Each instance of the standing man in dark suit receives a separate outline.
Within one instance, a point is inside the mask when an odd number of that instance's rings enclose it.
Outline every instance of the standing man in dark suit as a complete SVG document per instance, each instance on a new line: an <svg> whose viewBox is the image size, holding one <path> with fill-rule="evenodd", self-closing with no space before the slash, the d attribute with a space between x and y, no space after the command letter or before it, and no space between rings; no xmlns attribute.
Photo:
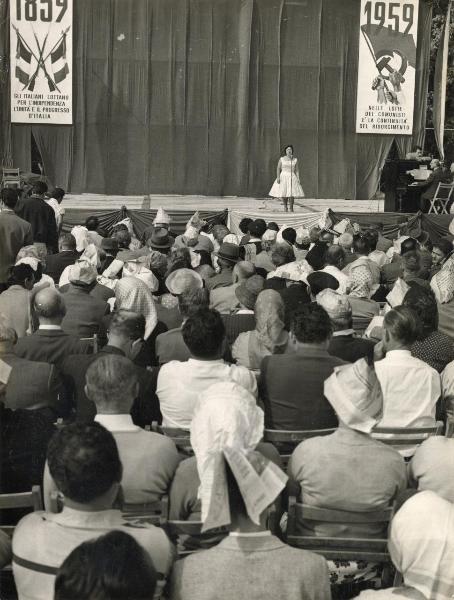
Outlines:
<svg viewBox="0 0 454 600"><path fill-rule="evenodd" d="M0 235L0 293L6 289L9 268L15 264L17 254L22 247L33 243L33 238L31 226L28 222L17 216L14 211L18 201L18 194L16 190L12 188L5 188L1 190Z"/></svg>
<svg viewBox="0 0 454 600"><path fill-rule="evenodd" d="M444 169L438 159L433 159L430 164L432 171L427 180L417 184L420 187L424 188L425 190L421 196L420 201L420 209L423 213L428 211L430 201L432 200L436 192L439 183L450 183L450 172Z"/></svg>
<svg viewBox="0 0 454 600"><path fill-rule="evenodd" d="M346 363L342 360L328 353L328 347L332 332L332 325L329 317L325 310L316 303L299 306L292 316L290 336L290 343L293 347L293 352L288 354L265 356L261 366L259 396L264 405L265 419L266 426L273 429L292 430L305 430L337 427L337 418L331 406L324 395L324 382L331 374L335 367Z"/></svg>
<svg viewBox="0 0 454 600"><path fill-rule="evenodd" d="M58 236L54 210L45 202L45 194L48 190L46 182L38 181L33 185L32 194L29 198L24 198L16 207L16 212L18 216L29 222L31 226L33 234L33 241L36 246L42 246L46 247L46 252L51 253L56 252L58 247Z"/></svg>
<svg viewBox="0 0 454 600"><path fill-rule="evenodd" d="M63 233L58 240L59 252L55 254L48 255L46 259L46 266L45 273L52 277L55 283L59 284L60 277L66 267L74 263L79 258L79 254L76 249L76 240L71 233Z"/></svg>

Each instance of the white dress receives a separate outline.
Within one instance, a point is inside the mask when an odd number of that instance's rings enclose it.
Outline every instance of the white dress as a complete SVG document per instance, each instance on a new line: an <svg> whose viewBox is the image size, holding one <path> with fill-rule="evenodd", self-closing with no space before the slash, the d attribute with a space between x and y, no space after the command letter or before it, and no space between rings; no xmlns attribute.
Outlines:
<svg viewBox="0 0 454 600"><path fill-rule="evenodd" d="M291 197L296 198L304 198L304 193L299 180L295 172L297 164L297 159L295 158L290 159L286 157L281 157L281 164L280 183L277 183L277 178L274 182L269 194L269 196L277 198L287 198Z"/></svg>

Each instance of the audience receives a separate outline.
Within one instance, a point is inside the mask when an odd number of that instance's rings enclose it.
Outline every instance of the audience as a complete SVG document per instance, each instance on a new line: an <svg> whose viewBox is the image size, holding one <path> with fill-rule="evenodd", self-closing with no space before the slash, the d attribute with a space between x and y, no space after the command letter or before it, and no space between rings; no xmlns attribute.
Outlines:
<svg viewBox="0 0 454 600"><path fill-rule="evenodd" d="M325 379L333 372L334 368L345 363L340 359L327 353L332 331L332 327L328 314L321 306L313 303L301 306L293 315L289 339L289 352L282 355L265 356L261 364L260 377L260 397L264 405L266 426L273 429L292 430L319 429L337 426L337 419L332 408L324 396L323 387Z"/></svg>
<svg viewBox="0 0 454 600"><path fill-rule="evenodd" d="M375 343L371 340L356 336L353 327L352 310L347 296L341 295L330 289L325 289L317 295L316 302L323 307L329 316L332 324L333 330L332 336L328 348L328 353L347 362L354 362L359 359L365 357L373 358L373 351Z"/></svg>
<svg viewBox="0 0 454 600"><path fill-rule="evenodd" d="M85 383L86 373L90 365L99 358L109 355L124 356L134 362L143 348L145 329L145 320L144 315L123 309L119 309L114 312L109 324L107 344L101 348L97 354L68 356L62 363L61 370L70 389L71 404L77 420L82 421L92 421L96 414L95 404L86 396ZM154 421L162 421L156 394L157 369L148 369L135 364L135 374L139 383L139 388L132 406L131 415L135 424L144 427Z"/></svg>
<svg viewBox="0 0 454 600"><path fill-rule="evenodd" d="M30 223L16 215L14 212L18 201L18 192L13 188L5 188L1 190L0 213L0 293L6 290L9 270L15 264L16 256L22 247L33 244L33 236Z"/></svg>
<svg viewBox="0 0 454 600"><path fill-rule="evenodd" d="M375 600L391 598L397 600L448 599L454 595L454 543L453 504L430 491L426 491L417 494L405 502L392 520L388 545L391 558L396 570L403 575L403 586L376 591L369 590L362 592L359 598L363 600Z"/></svg>
<svg viewBox="0 0 454 600"><path fill-rule="evenodd" d="M120 510L115 508L121 488L122 466L114 436L98 423L68 425L57 432L49 443L47 459L50 474L58 489L64 495L64 505L62 513L35 512L24 517L15 529L12 543L13 557L13 571L19 597L34 600L47 600L52 597L56 573L68 555L81 543L113 530L118 530L131 535L144 549L150 557L158 573L164 578L170 570L173 557L170 543L163 530L148 524L130 526L123 520Z"/></svg>
<svg viewBox="0 0 454 600"><path fill-rule="evenodd" d="M440 377L437 371L421 360L411 355L411 347L420 335L421 326L415 313L409 308L405 306L399 306L385 314L383 325L383 339L375 347L375 368L383 395L383 415L378 426L385 427L421 427L434 425L435 419L436 404L440 397L441 393ZM406 456L414 453L410 450L404 450Z"/></svg>
<svg viewBox="0 0 454 600"><path fill-rule="evenodd" d="M387 508L407 486L406 463L396 450L371 437L370 433L381 417L382 401L379 383L373 370L363 358L352 365L340 367L325 381L325 394L339 419L339 426L333 434L312 438L301 442L294 451L289 462L288 471L290 478L299 485L301 500L304 504L353 513L367 513ZM384 537L383 523L321 523L313 520L295 524L303 535L353 538ZM355 565L335 562L328 565L337 575L336 583L360 577L367 578L366 573L374 570L371 564Z"/></svg>
<svg viewBox="0 0 454 600"><path fill-rule="evenodd" d="M140 544L130 535L121 531L113 531L97 538L84 542L75 548L66 558L58 570L55 582L54 600L128 600L150 600L153 596L156 588L158 576L150 556Z"/></svg>
<svg viewBox="0 0 454 600"><path fill-rule="evenodd" d="M237 364L253 370L259 370L264 357L269 355L285 353L288 345L288 333L285 329L285 314L284 303L279 293L273 290L263 290L259 294L255 303L254 313L255 317L255 329L252 331L240 333L232 347L232 355Z"/></svg>
<svg viewBox="0 0 454 600"><path fill-rule="evenodd" d="M8 324L15 332L18 338L20 338L32 333L34 326L31 310L32 292L35 280L35 273L32 267L27 264L19 264L11 268L7 283L8 289L0 294L0 311L6 319Z"/></svg>
<svg viewBox="0 0 454 600"><path fill-rule="evenodd" d="M51 254L46 257L46 266L45 270L46 274L50 275L56 284L58 284L61 276L65 268L75 263L75 262L79 257L76 247L76 240L71 233L67 233L60 235L58 242L58 254Z"/></svg>
<svg viewBox="0 0 454 600"><path fill-rule="evenodd" d="M15 212L21 218L30 223L33 237L33 243L42 249L44 253L52 253L57 251L58 241L58 236L54 210L45 200L45 195L47 191L47 184L40 180L33 184L31 196L22 198L20 202L16 205Z"/></svg>
<svg viewBox="0 0 454 600"><path fill-rule="evenodd" d="M163 427L189 429L198 395L209 386L219 381L233 381L241 385L255 396L257 395L257 387L254 375L246 367L227 364L222 358L224 352L225 330L221 317L218 312L211 309L201 308L189 317L184 324L182 329L183 339L191 354L191 358L184 362L174 360L162 366L158 376L157 393L163 418Z"/></svg>
<svg viewBox="0 0 454 600"><path fill-rule="evenodd" d="M142 429L134 424L130 414L134 401L138 394L140 384L134 364L127 357L111 354L107 354L96 359L89 367L86 373L86 395L96 406L96 415L94 420L111 432L115 439L123 469L121 481L125 504L138 507L157 500L167 491L179 461L178 453L172 440L159 434ZM44 489L47 499L55 486L54 481L45 475L44 482Z"/></svg>
<svg viewBox="0 0 454 600"><path fill-rule="evenodd" d="M70 267L68 275L70 284L69 289L65 292L64 297L66 312L61 325L63 330L78 337L92 337L94 334L103 335L104 331L103 326L103 318L108 310L108 306L106 302L90 295L90 292L96 284L97 273L96 268L86 261L79 261Z"/></svg>
<svg viewBox="0 0 454 600"><path fill-rule="evenodd" d="M454 457L451 438L431 437L418 447L395 445L375 428L434 426L436 416L445 420L454 408L454 261L450 240L434 241L411 219L400 224L398 239L393 243L382 236L383 224L359 226L346 219L310 230L245 218L240 236L222 224L209 225L195 213L181 236L169 231L170 217L160 208L152 226L139 237L129 218L102 230L95 215L60 236L56 249L56 231L62 229L61 189L46 205L43 185L39 181L31 199L19 200L14 190L3 190L0 223L0 383L2 492L26 491L44 483L46 507L54 509L56 491L64 512L31 513L18 524L13 541L13 565L19 598L52 598L55 574L62 567L55 585L55 598L153 597L158 597L176 554L163 531L147 525L153 503L168 494L170 519L202 521L201 533L172 540L188 549L211 548L176 563L166 598L238 597L329 598L326 562L309 553L287 547L276 536L286 540L286 494L297 494L304 503L353 514L373 512L396 502L398 516L419 497L454 502L450 473ZM333 561L328 564L334 597L351 597L378 575L377 562ZM287 488L277 447L262 442L265 426L286 431L324 429L328 435L309 438L298 446L280 445L281 452L292 452ZM381 525L313 523L307 519L296 528L308 535L385 537ZM393 556L408 587L390 591L395 597L421 598L410 570ZM189 437L195 456L182 460L170 436L176 428ZM10 558L9 540L0 540L1 562ZM147 431L153 422L162 423L162 433ZM359 336L366 329L379 343ZM125 570L127 551L135 565ZM433 590L433 578L429 568L426 583ZM97 347L87 340L97 333ZM386 297L391 308L377 303ZM443 514L444 505L432 503Z"/></svg>
<svg viewBox="0 0 454 600"><path fill-rule="evenodd" d="M235 600L240 597L262 600L281 598L292 600L330 598L327 567L324 559L310 552L289 547L267 529L267 509L275 501L287 478L274 464L262 454L258 446L263 430L263 412L256 406L253 396L235 384L223 383L214 385L201 394L191 427L191 437L195 454L193 475L194 479L200 474L202 500L201 504L203 528L209 529L213 525L226 525L230 533L216 547L196 553L175 564L172 574L170 596L172 600L198 600L202 598L218 598L224 600ZM244 497L243 479L232 465L229 448L234 455L243 456L250 466L256 460L272 470L275 484L262 495L260 505L251 506ZM216 481L216 490L212 489L212 480ZM256 481L261 475L255 474Z"/></svg>
<svg viewBox="0 0 454 600"><path fill-rule="evenodd" d="M405 295L402 304L413 310L419 322L421 331L419 338L412 344L411 349L412 356L418 358L426 363L440 373L441 373L448 363L454 360L454 340L438 330L438 310L435 296L432 290L420 287L419 285L412 285Z"/></svg>
<svg viewBox="0 0 454 600"><path fill-rule="evenodd" d="M210 295L205 288L197 288L193 290L189 289L178 296L178 303L179 311L183 320L181 326L170 330L157 336L156 341L156 354L160 365L167 363L173 360L184 361L191 358L191 354L183 338L182 328L184 323L191 314L202 308L208 308ZM219 288L220 291L228 288Z"/></svg>
<svg viewBox="0 0 454 600"><path fill-rule="evenodd" d="M45 288L37 293L34 298L33 305L34 311L39 321L39 328L33 334L20 338L15 347L15 352L17 356L31 360L45 362L59 367L66 357L73 354L84 354L88 352L89 346L74 335L64 332L61 326L66 314L65 297L53 288Z"/></svg>

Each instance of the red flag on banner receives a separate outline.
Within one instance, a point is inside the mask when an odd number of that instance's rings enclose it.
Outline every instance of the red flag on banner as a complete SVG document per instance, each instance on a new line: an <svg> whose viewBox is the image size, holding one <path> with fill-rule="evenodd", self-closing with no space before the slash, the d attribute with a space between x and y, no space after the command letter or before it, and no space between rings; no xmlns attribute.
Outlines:
<svg viewBox="0 0 454 600"><path fill-rule="evenodd" d="M449 0L444 27L441 36L436 58L434 78L433 115L434 130L436 142L439 152L441 158L444 159L444 137L445 115L446 96L447 74L450 27L450 20L451 0Z"/></svg>

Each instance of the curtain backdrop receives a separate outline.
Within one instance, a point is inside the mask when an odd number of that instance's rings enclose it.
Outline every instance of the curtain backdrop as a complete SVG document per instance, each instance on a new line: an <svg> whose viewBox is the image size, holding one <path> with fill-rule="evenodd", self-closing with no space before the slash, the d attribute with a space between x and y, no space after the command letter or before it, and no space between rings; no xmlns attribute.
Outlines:
<svg viewBox="0 0 454 600"><path fill-rule="evenodd" d="M370 198L377 190L380 172L394 136L355 133L355 118L360 4L358 0L138 0L77 0L74 4L74 126L9 125L9 89L4 84L0 104L3 132L0 138L15 165L24 168L32 130L43 158L46 176L68 191L113 194L140 194L149 193L266 196L275 176L276 165L283 144L292 143L299 161L302 184L308 198ZM415 138L420 142L425 115L431 16L431 3L420 0L419 34L415 108ZM402 153L412 143L406 135L396 137ZM4 50L8 41L8 27L4 27L0 42Z"/></svg>

